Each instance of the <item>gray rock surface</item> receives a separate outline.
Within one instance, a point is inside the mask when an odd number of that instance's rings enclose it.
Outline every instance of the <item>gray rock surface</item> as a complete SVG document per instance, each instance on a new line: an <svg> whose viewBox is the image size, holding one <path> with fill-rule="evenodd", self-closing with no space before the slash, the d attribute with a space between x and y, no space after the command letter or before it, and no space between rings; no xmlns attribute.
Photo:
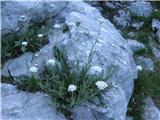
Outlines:
<svg viewBox="0 0 160 120"><path fill-rule="evenodd" d="M104 72L109 73L108 68L112 66L114 71L110 77L110 82L115 83L116 88L112 87L109 91L102 94L102 99L107 106L107 108L99 105L100 103L95 104L87 103L85 108L83 107L81 108L82 112L77 114L73 112L74 118L76 120L77 116L85 111L88 112L87 116L83 116L88 118L88 120L93 120L92 117L97 118L102 120L111 119L118 120L122 120L126 119L127 105L133 91L134 80L137 76L136 66L134 62L132 57L132 53L123 37L120 35L113 25L109 21L104 19L98 11L98 10L94 8L83 2L69 2L67 6L66 5L62 6L65 8L53 19L58 22L61 21L65 22L63 24L69 26L69 31L64 33L63 32L63 27L60 29L51 29L49 36L50 43L44 47L34 55L33 59L29 63L30 66L22 65L18 65L20 66L16 68L17 74L14 69L11 69L20 59L23 60L23 55L18 58L8 61L3 69L4 70L9 69L9 70L13 77L14 75L23 76L24 74L28 75L27 69L31 66L38 64L38 70L41 71L46 60L53 57L53 45L59 45L66 49L67 55L71 62L77 58L81 60L80 62L83 64L86 62L88 55L89 51L90 51L98 33L100 27L100 35L98 38L95 48L95 53L91 65L98 65L102 67ZM101 27L100 26L100 22L96 20L100 19L104 21ZM22 70L26 70L26 73L20 71ZM58 9L59 4L55 5ZM79 109L77 106L77 112L77 113ZM7 64L9 64L9 68Z"/></svg>
<svg viewBox="0 0 160 120"><path fill-rule="evenodd" d="M146 47L141 43L140 43L136 40L127 39L127 41L128 45L133 52L135 52L139 50L144 49Z"/></svg>
<svg viewBox="0 0 160 120"><path fill-rule="evenodd" d="M158 39L158 40L160 44L160 21L156 19L153 19L152 22L152 28L155 34L155 35Z"/></svg>
<svg viewBox="0 0 160 120"><path fill-rule="evenodd" d="M146 70L154 71L154 63L152 59L144 57L137 57L135 61L137 65L143 66L141 67Z"/></svg>
<svg viewBox="0 0 160 120"><path fill-rule="evenodd" d="M118 13L118 15L115 15L113 18L113 20L117 27L123 27L121 28L129 27L131 22L131 18L130 13L124 10L119 10Z"/></svg>
<svg viewBox="0 0 160 120"><path fill-rule="evenodd" d="M2 110L2 119L5 120L44 120L66 120L64 116L60 113L52 106L50 105L51 103L51 98L48 96L42 93L36 92L38 93L29 93L16 90L16 87L10 84L1 84L1 90Z"/></svg>
<svg viewBox="0 0 160 120"><path fill-rule="evenodd" d="M133 32L129 32L127 35L131 37L134 37L135 35L135 33Z"/></svg>
<svg viewBox="0 0 160 120"><path fill-rule="evenodd" d="M137 30L138 30L143 26L144 22L135 22L137 23L132 23L132 27L136 29Z"/></svg>
<svg viewBox="0 0 160 120"><path fill-rule="evenodd" d="M156 19L153 19L152 22L152 29L155 30L159 30L160 28L160 21Z"/></svg>
<svg viewBox="0 0 160 120"><path fill-rule="evenodd" d="M6 34L11 32L20 30L23 24L21 24L31 20L32 21L39 23L37 22L42 22L45 20L50 18L51 17L55 17L65 6L66 2L48 2L32 1L28 2L22 1L24 2L12 1L2 1L2 10L1 8L2 18L1 16L2 20L1 22L2 26L2 35ZM57 6L56 4L58 4L58 8ZM26 18L23 18L24 17Z"/></svg>
<svg viewBox="0 0 160 120"><path fill-rule="evenodd" d="M160 45L159 47L155 47L152 49L154 56L158 59L160 59Z"/></svg>
<svg viewBox="0 0 160 120"><path fill-rule="evenodd" d="M134 120L133 117L127 116L126 120Z"/></svg>
<svg viewBox="0 0 160 120"><path fill-rule="evenodd" d="M116 8L114 4L108 1L107 1L105 5L107 7L111 9L115 9Z"/></svg>
<svg viewBox="0 0 160 120"><path fill-rule="evenodd" d="M147 97L145 100L145 104L144 111L143 115L142 115L144 120L160 120L160 110L156 107L154 103L150 97Z"/></svg>
<svg viewBox="0 0 160 120"><path fill-rule="evenodd" d="M135 2L131 3L131 5L129 7L130 12L138 16L142 16L147 17L151 15L152 13L152 7L150 3L151 2L140 1Z"/></svg>

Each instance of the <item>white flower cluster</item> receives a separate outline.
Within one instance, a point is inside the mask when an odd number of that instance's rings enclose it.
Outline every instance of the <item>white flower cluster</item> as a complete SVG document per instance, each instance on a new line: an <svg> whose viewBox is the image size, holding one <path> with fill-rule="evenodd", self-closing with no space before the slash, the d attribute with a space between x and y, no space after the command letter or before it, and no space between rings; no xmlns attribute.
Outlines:
<svg viewBox="0 0 160 120"><path fill-rule="evenodd" d="M137 70L142 71L143 67L142 69L142 66L138 65L137 67L136 65Z"/></svg>
<svg viewBox="0 0 160 120"><path fill-rule="evenodd" d="M50 59L47 61L47 65L53 65L51 66L55 65L55 60L54 59Z"/></svg>
<svg viewBox="0 0 160 120"><path fill-rule="evenodd" d="M103 73L102 72L103 69L99 66L96 65L96 66L91 67L91 74L99 73Z"/></svg>
<svg viewBox="0 0 160 120"><path fill-rule="evenodd" d="M108 87L108 84L106 82L102 81L98 81L95 83L98 88L98 89L102 90Z"/></svg>
<svg viewBox="0 0 160 120"><path fill-rule="evenodd" d="M29 72L34 73L36 73L38 70L39 69L35 66L31 67L30 66Z"/></svg>
<svg viewBox="0 0 160 120"><path fill-rule="evenodd" d="M68 91L71 92L75 91L77 88L77 86L73 84L70 84L68 87Z"/></svg>
<svg viewBox="0 0 160 120"><path fill-rule="evenodd" d="M39 34L37 35L39 38L43 37L43 34Z"/></svg>
<svg viewBox="0 0 160 120"><path fill-rule="evenodd" d="M24 42L26 41L22 42L22 46L27 46L28 42Z"/></svg>
<svg viewBox="0 0 160 120"><path fill-rule="evenodd" d="M61 25L60 24L56 24L55 23L54 28L61 28Z"/></svg>

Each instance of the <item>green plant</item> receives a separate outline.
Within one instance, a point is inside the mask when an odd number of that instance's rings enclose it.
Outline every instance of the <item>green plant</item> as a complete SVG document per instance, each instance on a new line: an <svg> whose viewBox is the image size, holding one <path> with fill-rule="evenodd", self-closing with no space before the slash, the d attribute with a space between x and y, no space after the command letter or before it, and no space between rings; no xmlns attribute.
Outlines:
<svg viewBox="0 0 160 120"><path fill-rule="evenodd" d="M160 74L156 72L142 71L138 73L138 78L135 83L135 85L134 96L133 94L131 101L130 99L128 114L132 116L137 120L142 120L141 115L143 111L143 105L144 105L143 101L146 96L149 96L153 98L157 104L158 105L160 106L160 100L159 102L160 98L160 94L159 96L160 90Z"/></svg>
<svg viewBox="0 0 160 120"><path fill-rule="evenodd" d="M41 91L41 89L39 85L40 82L38 78L36 78L33 76L30 77L21 79L22 80L17 80L16 85L17 83L17 88L24 91L34 92Z"/></svg>
<svg viewBox="0 0 160 120"><path fill-rule="evenodd" d="M79 104L92 100L95 96L99 96L102 94L100 94L105 88L109 89L110 85L107 84L108 76L103 73L100 73L90 74L90 63L92 60L93 50L90 54L88 61L84 66L80 66L79 63L79 59L74 62L70 64L66 55L64 51L55 46L54 48L55 54L54 53L55 60L50 60L49 64L46 64L46 65L43 72L38 76L33 74L32 76L22 80L19 80L17 84L18 84L17 87L22 90L34 92L37 91L42 91L51 96L53 101L53 103L57 108L58 110L62 112L67 116L70 114L70 110L76 105L81 105ZM53 64L50 63L55 63Z"/></svg>
<svg viewBox="0 0 160 120"><path fill-rule="evenodd" d="M93 75L89 74L90 64L91 61L82 67L80 67L79 62L80 61L76 61L76 63L71 65L69 64L67 56L65 56L65 55L59 48L55 47L55 51L56 51L55 57L57 61L55 65L56 66L47 66L45 67L45 71L42 73L44 77L43 77L40 85L43 91L53 97L53 100L55 104L58 109L59 110L66 114L68 114L68 113L73 106L78 105L85 102L90 100L96 96L99 96L101 90L97 89L96 84L94 84L98 81L107 81L107 79L105 76L104 78L102 74L97 75L95 74ZM77 86L77 89L73 92L68 91L68 87L71 85L73 85Z"/></svg>
<svg viewBox="0 0 160 120"><path fill-rule="evenodd" d="M31 51L34 52L38 50L43 46L48 43L47 33L48 29L48 27L42 24L38 25L34 23L30 23L29 25L25 26L25 27L22 31L18 32L15 32L7 34L3 36L2 37L1 43L2 47L2 63L7 60L11 58L17 57L18 56L25 52ZM42 35L39 37L37 36Z"/></svg>

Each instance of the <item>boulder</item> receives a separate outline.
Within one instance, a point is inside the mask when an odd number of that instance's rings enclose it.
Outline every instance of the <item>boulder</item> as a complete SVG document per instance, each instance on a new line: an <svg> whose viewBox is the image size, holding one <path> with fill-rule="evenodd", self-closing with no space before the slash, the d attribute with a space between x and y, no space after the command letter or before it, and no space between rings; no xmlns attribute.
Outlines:
<svg viewBox="0 0 160 120"><path fill-rule="evenodd" d="M105 3L105 7L107 7L111 9L116 9L115 5L112 3L108 1Z"/></svg>
<svg viewBox="0 0 160 120"><path fill-rule="evenodd" d="M127 41L128 45L133 52L135 52L145 48L145 46L141 43L140 43L136 40L127 39Z"/></svg>
<svg viewBox="0 0 160 120"><path fill-rule="evenodd" d="M138 31L142 26L143 26L144 22L135 22L137 23L132 23L132 25L130 25Z"/></svg>
<svg viewBox="0 0 160 120"><path fill-rule="evenodd" d="M102 17L98 10L83 2L79 1L80 2L68 2L68 5L64 4L63 8L65 8L54 17L54 21L61 21L63 25L68 26L69 30L64 32L64 27L58 29L54 28L53 30L51 27L49 34L49 40L50 42L39 51L33 55L32 61L29 61L29 66L21 64L16 68L12 69L15 63L19 62L25 56L23 55L7 62L2 71L8 69L12 76L16 76L16 77L20 76L28 75L27 69L31 66L37 65L39 72L43 71L44 62L50 58L53 58L53 46L57 45L65 49L68 58L71 62L78 58L81 64L85 64L88 59L88 53L90 52L94 42L95 42L98 34L100 34L95 45L94 50L95 52L91 66L96 65L101 66L104 72L108 73L110 79L109 79L111 83L115 83L114 87L109 90L102 93L102 99L104 103L105 103L107 107L101 106L101 103L95 100L96 104L85 103L85 107L81 106L73 109L76 113L73 112L74 118L75 120L79 118L78 115L81 114L85 115L82 118L88 118L88 120L100 119L102 120L111 119L118 120L122 120L126 119L127 105L132 94L133 90L134 83L134 79L136 79L137 75L136 65L135 64L132 57L132 53L126 42L116 29L112 23L106 19ZM15 69L16 71L26 70L26 73L19 72L17 76L17 73L15 73ZM112 68L112 74L110 74L109 68ZM56 7L59 8L59 4L55 4ZM86 111L86 114L82 114ZM7 64L9 64L9 68ZM99 24L102 23L102 25Z"/></svg>
<svg viewBox="0 0 160 120"><path fill-rule="evenodd" d="M152 49L152 51L154 55L157 59L160 59L160 46L156 45L158 46L154 46Z"/></svg>
<svg viewBox="0 0 160 120"><path fill-rule="evenodd" d="M135 2L131 3L131 5L129 7L130 12L135 15L140 16L149 17L152 13L152 9L153 9L150 2L140 1Z"/></svg>
<svg viewBox="0 0 160 120"><path fill-rule="evenodd" d="M37 92L38 93L29 93L17 90L16 87L16 86L9 84L3 84L2 82L1 87L1 98L2 102L1 107L2 111L2 116L1 116L3 120L34 120L66 120L66 118L53 107L54 106L48 105L52 103L51 98L47 95L46 94Z"/></svg>
<svg viewBox="0 0 160 120"><path fill-rule="evenodd" d="M124 28L125 28L130 26L131 18L130 13L124 10L119 10L117 15L113 16L113 20L117 27Z"/></svg>
<svg viewBox="0 0 160 120"><path fill-rule="evenodd" d="M152 22L152 29L155 34L155 36L157 37L159 44L160 42L160 21L156 19L153 19Z"/></svg>
<svg viewBox="0 0 160 120"><path fill-rule="evenodd" d="M144 120L160 120L160 112L159 108L156 107L154 103L150 97L147 97L145 100L145 104L144 111L142 112L144 112L142 116Z"/></svg>
<svg viewBox="0 0 160 120"><path fill-rule="evenodd" d="M138 67L139 64L143 69L151 71L154 71L154 66L155 68L153 60L150 58L148 58L140 56L141 57L137 57L135 61Z"/></svg>
<svg viewBox="0 0 160 120"><path fill-rule="evenodd" d="M152 22L152 29L153 31L160 30L160 21L156 19L153 19Z"/></svg>
<svg viewBox="0 0 160 120"><path fill-rule="evenodd" d="M68 4L65 2L61 3L57 2L48 2L32 1L28 2L8 1L2 1L2 7L1 11L2 15L2 22L1 20L2 28L1 26L2 31L2 35L15 31L17 31L21 30L22 25L27 22L30 21L37 22L35 23L41 22L52 17L56 16L65 6L64 4ZM57 5L54 4L58 4L58 8Z"/></svg>

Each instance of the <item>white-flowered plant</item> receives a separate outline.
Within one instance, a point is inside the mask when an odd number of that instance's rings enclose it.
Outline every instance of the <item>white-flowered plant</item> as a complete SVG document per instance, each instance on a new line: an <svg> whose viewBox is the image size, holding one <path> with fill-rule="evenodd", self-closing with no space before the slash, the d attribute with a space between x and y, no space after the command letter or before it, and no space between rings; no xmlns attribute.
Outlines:
<svg viewBox="0 0 160 120"><path fill-rule="evenodd" d="M70 26L75 26L77 25L73 22L68 22L67 24Z"/></svg>
<svg viewBox="0 0 160 120"><path fill-rule="evenodd" d="M70 84L68 87L68 91L71 92L75 92L73 91L77 90L77 86L73 84Z"/></svg>
<svg viewBox="0 0 160 120"><path fill-rule="evenodd" d="M102 81L98 81L95 83L98 89L102 90L108 87L108 84L106 82Z"/></svg>
<svg viewBox="0 0 160 120"><path fill-rule="evenodd" d="M61 28L61 25L60 24L56 24L55 23L54 28Z"/></svg>
<svg viewBox="0 0 160 120"><path fill-rule="evenodd" d="M139 65L137 66L136 67L138 71L142 71L143 70L142 66Z"/></svg>
<svg viewBox="0 0 160 120"><path fill-rule="evenodd" d="M103 90L109 88L107 83L108 77L105 73L105 76L102 67L97 65L91 67L91 63L94 55L95 46L97 41L97 38L96 40L93 44L92 48L88 48L87 52L88 56L88 60L86 62L79 60L74 60L70 58L68 58L66 49L61 46L54 46L53 48L54 52L54 59L49 59L48 62L47 60L42 73L35 76L40 80L37 80L38 88L40 87L41 90L45 93L49 95L53 98L53 103L58 107L56 108L65 114L65 115L69 113L72 108L76 105L80 105L81 103L88 102L94 98L97 97L101 96L102 89ZM37 72L37 67L35 66L30 68L30 72ZM72 27L76 24L74 23L69 23ZM97 37L99 34L98 32Z"/></svg>
<svg viewBox="0 0 160 120"><path fill-rule="evenodd" d="M39 69L35 66L31 67L30 66L29 72L34 73L36 73L38 70Z"/></svg>
<svg viewBox="0 0 160 120"><path fill-rule="evenodd" d="M47 65L53 65L51 66L55 65L55 60L54 59L50 59L47 61Z"/></svg>
<svg viewBox="0 0 160 120"><path fill-rule="evenodd" d="M43 34L39 34L37 35L39 38L43 37Z"/></svg>
<svg viewBox="0 0 160 120"><path fill-rule="evenodd" d="M22 42L22 46L27 46L28 42L24 42L26 41Z"/></svg>
<svg viewBox="0 0 160 120"><path fill-rule="evenodd" d="M103 70L102 67L101 67L97 65L92 67L91 68L91 74L102 73Z"/></svg>

